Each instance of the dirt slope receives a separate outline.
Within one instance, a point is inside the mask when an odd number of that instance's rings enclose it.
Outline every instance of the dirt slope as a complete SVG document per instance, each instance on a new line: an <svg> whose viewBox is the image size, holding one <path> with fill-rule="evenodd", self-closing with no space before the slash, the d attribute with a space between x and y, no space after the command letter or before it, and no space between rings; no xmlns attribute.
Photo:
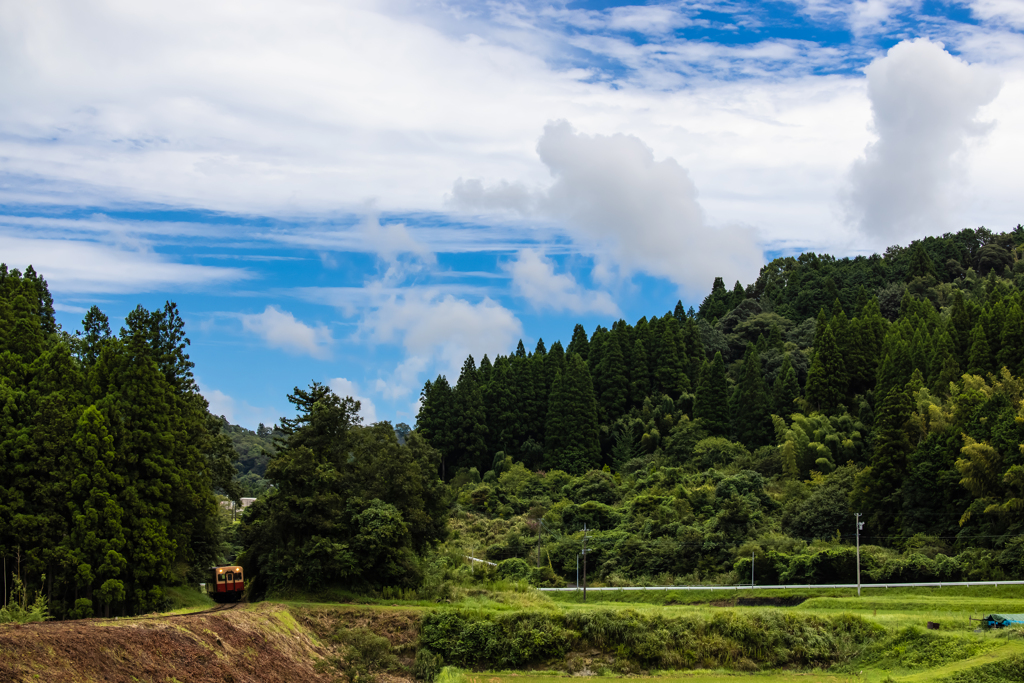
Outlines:
<svg viewBox="0 0 1024 683"><path fill-rule="evenodd" d="M241 605L232 610L193 616L111 621L90 620L0 627L0 683L126 683L175 681L181 683L284 683L332 681L335 676L315 672L314 663L329 652L282 607L262 604L255 606Z"/></svg>

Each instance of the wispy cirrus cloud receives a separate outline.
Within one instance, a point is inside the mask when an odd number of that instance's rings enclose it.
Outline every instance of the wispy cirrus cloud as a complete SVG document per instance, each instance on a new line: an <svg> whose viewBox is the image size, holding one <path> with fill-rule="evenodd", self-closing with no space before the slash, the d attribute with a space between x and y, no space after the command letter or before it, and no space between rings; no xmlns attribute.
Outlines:
<svg viewBox="0 0 1024 683"><path fill-rule="evenodd" d="M205 287L248 280L255 277L255 273L247 269L197 265L177 262L170 257L145 249L133 250L92 241L69 239L35 239L0 233L3 239L2 258L9 266L22 268L31 265L46 278L51 289L58 293L131 293L173 289L201 289Z"/></svg>

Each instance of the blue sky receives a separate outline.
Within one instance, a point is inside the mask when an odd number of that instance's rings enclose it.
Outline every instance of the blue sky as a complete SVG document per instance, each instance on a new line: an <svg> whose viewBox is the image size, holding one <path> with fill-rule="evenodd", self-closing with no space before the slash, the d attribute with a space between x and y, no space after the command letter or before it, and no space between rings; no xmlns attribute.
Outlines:
<svg viewBox="0 0 1024 683"><path fill-rule="evenodd" d="M365 419L413 423L420 389L428 377L455 373L466 355L510 353L518 342L568 340L576 321L592 328L699 303L716 275L748 283L771 256L809 249L854 256L929 234L982 225L1002 231L1022 221L1018 161L1024 154L1024 4L1017 0L836 0L664 2L461 2L265 0L140 4L114 0L43 0L0 7L0 260L15 268L32 264L49 279L64 329L75 330L87 306L97 303L118 327L130 308L176 301L186 321L198 379L214 411L250 428L288 414L287 392L316 379L363 400Z"/></svg>

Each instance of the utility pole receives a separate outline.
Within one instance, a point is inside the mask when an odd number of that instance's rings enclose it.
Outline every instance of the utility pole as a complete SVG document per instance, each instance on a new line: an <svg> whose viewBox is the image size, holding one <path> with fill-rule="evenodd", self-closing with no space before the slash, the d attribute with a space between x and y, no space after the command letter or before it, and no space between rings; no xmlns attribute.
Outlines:
<svg viewBox="0 0 1024 683"><path fill-rule="evenodd" d="M588 531L585 523L583 531L584 531L582 546L583 564L583 602L586 603L586 582L587 552L587 537Z"/></svg>
<svg viewBox="0 0 1024 683"><path fill-rule="evenodd" d="M856 531L856 544L857 582L858 597L862 596L861 595L860 562L859 543L859 532L863 527L864 523L859 520L863 513L855 513Z"/></svg>
<svg viewBox="0 0 1024 683"><path fill-rule="evenodd" d="M540 568L541 556L541 533L543 526L542 520L538 520L539 525L537 531L538 535L537 544L537 567Z"/></svg>
<svg viewBox="0 0 1024 683"><path fill-rule="evenodd" d="M755 584L754 575L754 571L755 555L752 550L751 565L751 583L752 589Z"/></svg>

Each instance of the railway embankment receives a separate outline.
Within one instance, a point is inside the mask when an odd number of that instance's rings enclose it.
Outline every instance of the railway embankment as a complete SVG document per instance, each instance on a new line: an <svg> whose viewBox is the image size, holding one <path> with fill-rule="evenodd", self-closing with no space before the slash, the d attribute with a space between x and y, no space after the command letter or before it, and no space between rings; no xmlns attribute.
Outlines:
<svg viewBox="0 0 1024 683"><path fill-rule="evenodd" d="M501 672L525 683L572 675L618 680L639 674L738 683L747 675L754 680L812 680L823 674L830 680L967 682L1024 681L1024 633L1011 629L975 632L957 609L979 606L987 597L950 595L908 596L898 593L889 599L811 598L794 605L672 604L559 604L542 597L500 596L451 604L376 601L344 604L303 602L240 604L182 614L0 626L0 683L51 681L78 683L157 681L164 683L268 683L302 681L340 683L403 683L451 679L441 671ZM920 625L938 618L942 630L926 630Z"/></svg>
<svg viewBox="0 0 1024 683"><path fill-rule="evenodd" d="M94 683L137 683L141 681L192 683L293 683L297 681L334 681L337 677L317 670L316 662L332 654L309 630L299 625L290 611L280 605L262 604L211 610L193 614L109 620L94 619L0 626L0 683Z"/></svg>

